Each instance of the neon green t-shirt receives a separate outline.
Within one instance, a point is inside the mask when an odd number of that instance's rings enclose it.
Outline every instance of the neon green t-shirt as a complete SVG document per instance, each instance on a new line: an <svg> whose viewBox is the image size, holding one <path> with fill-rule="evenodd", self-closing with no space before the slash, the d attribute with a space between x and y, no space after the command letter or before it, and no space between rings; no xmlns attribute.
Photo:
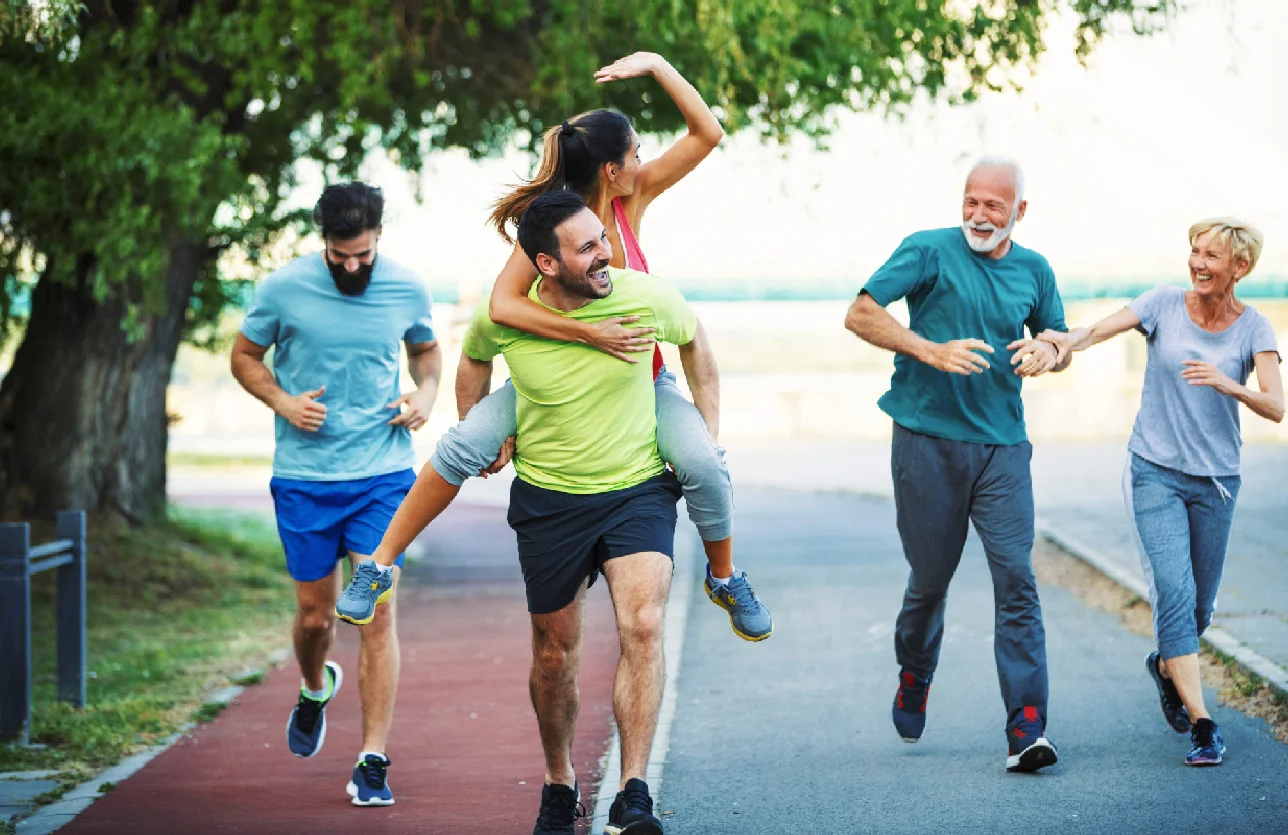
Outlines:
<svg viewBox="0 0 1288 835"><path fill-rule="evenodd" d="M550 340L493 323L488 316L488 297L482 298L462 343L464 354L482 362L504 354L518 396L515 465L518 477L534 486L571 494L597 494L635 486L664 471L665 465L657 451L655 405L651 364L644 355L633 365L581 344ZM592 323L616 316L639 315L638 327L654 327L657 340L683 346L694 338L698 319L682 296L671 284L652 275L611 268L612 293L572 312L556 311L562 315ZM539 302L540 278L529 291L529 298Z"/></svg>

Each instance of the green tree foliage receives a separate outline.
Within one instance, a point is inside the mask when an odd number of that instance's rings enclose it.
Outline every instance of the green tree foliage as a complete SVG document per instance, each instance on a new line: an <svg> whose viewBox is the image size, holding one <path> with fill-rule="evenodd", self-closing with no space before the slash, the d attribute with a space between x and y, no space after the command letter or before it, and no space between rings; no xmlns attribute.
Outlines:
<svg viewBox="0 0 1288 835"><path fill-rule="evenodd" d="M661 52L700 89L730 131L750 127L778 140L796 132L822 138L836 109L900 109L922 94L966 102L986 89L1004 87L1044 51L1043 28L1052 15L1072 11L1081 21L1079 51L1084 53L1115 24L1145 32L1165 23L1175 0L630 0L91 0L76 17L74 35L56 25L19 25L16 11L38 7L52 21L78 5L61 0L27 3L3 0L9 35L0 41L0 324L8 324L24 282L49 284L47 309L78 320L41 325L86 330L87 306L97 305L124 328L132 344L171 337L161 322L167 308L185 306L187 336L199 335L224 306L229 286L214 273L219 252L239 244L254 262L275 233L302 218L281 211L298 160L316 160L331 177L352 176L367 153L382 147L412 170L433 150L458 146L477 156L495 153L511 142L532 143L543 128L585 108L612 105L631 115L642 133L682 128L679 112L649 83L593 84L593 70L637 49ZM19 352L12 377L25 362L25 393L0 390L0 455L32 445L4 414L37 396L40 358ZM77 357L69 347L57 362L76 366ZM168 376L147 389L153 405ZM135 417L121 413L105 418L130 426ZM60 341L44 332L40 346L57 346ZM143 394L121 395L136 410ZM136 372L122 353L121 375ZM63 397L83 390L68 381Z"/></svg>

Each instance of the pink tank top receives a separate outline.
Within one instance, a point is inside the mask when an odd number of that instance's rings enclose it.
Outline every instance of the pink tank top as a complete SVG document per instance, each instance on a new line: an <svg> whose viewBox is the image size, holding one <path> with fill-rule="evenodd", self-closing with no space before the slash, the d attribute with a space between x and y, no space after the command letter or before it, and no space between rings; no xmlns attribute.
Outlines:
<svg viewBox="0 0 1288 835"><path fill-rule="evenodd" d="M649 273L648 263L630 224L620 198L615 196L611 201L619 237L625 250L626 264L627 269ZM663 365L663 359L660 347L656 346L653 357L653 377L657 377Z"/></svg>

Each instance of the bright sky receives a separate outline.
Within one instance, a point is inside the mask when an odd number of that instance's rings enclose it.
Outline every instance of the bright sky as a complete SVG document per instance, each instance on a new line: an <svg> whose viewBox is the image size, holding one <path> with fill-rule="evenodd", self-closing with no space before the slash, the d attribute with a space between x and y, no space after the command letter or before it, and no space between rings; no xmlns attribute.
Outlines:
<svg viewBox="0 0 1288 835"><path fill-rule="evenodd" d="M846 114L828 152L815 151L802 141L787 149L760 145L752 135L729 138L712 158L650 208L640 237L655 273L676 278L801 280L851 278L860 284L912 230L957 224L962 181L972 159L984 152L1013 156L1026 167L1029 213L1014 237L1048 256L1062 278L1181 278L1185 272L1188 224L1204 216L1234 214L1261 227L1268 241L1258 274L1288 276L1288 120L1283 107L1288 70L1288 4L1277 0L1189 0L1188 7L1165 33L1149 40L1122 34L1099 46L1085 70L1073 58L1070 24L1063 20L1048 35L1050 50L1023 94L993 94L971 107L922 106L900 124L872 115ZM385 187L389 208L382 250L414 267L430 281L477 288L491 283L508 251L484 223L489 202L529 167L530 159L521 154L475 164L459 153L437 155L426 168L424 204L415 204L407 174L382 161L364 174ZM656 155L659 140L645 137L644 156Z"/></svg>

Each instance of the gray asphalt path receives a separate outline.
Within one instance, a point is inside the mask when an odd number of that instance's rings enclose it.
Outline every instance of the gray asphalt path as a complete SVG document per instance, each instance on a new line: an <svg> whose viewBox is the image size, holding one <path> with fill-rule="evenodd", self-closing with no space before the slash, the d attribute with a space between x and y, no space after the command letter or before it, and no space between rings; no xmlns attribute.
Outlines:
<svg viewBox="0 0 1288 835"><path fill-rule="evenodd" d="M1060 751L1060 764L1036 776L1005 773L1004 717L992 657L992 590L982 551L973 535L950 593L945 646L931 694L927 731L921 742L911 746L898 739L888 716L897 678L891 632L906 577L889 500L841 495L741 489L739 496L738 561L775 612L777 632L766 642L751 645L733 637L726 618L695 588L678 685L678 703L659 805L669 835L696 833L916 833L1288 833L1288 747L1274 740L1265 724L1224 708L1214 711L1230 746L1225 766L1198 771L1181 765L1189 740L1166 728L1142 663L1150 643L1059 589L1042 588L1052 680L1049 734Z"/></svg>

